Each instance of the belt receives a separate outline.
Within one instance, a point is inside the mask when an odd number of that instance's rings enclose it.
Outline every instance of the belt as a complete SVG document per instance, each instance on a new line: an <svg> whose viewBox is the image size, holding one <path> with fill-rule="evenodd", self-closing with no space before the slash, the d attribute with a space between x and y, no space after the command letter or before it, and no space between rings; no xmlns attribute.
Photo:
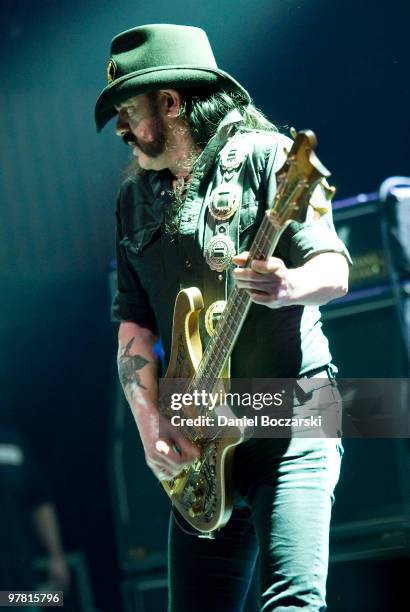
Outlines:
<svg viewBox="0 0 410 612"><path fill-rule="evenodd" d="M328 379L333 386L337 385L335 378L336 378L337 368L332 364L327 364L327 365L318 367L307 372L296 380L296 384L294 388L295 393L298 398L302 403L308 400L312 395L316 388L311 386L313 385L304 381L311 378L312 378L321 373L326 373ZM319 389L323 384L318 387Z"/></svg>
<svg viewBox="0 0 410 612"><path fill-rule="evenodd" d="M322 372L326 372L330 380L334 380L335 378L335 373L333 369L334 368L329 365L331 364L327 364L327 365L316 368L307 372L300 377L302 379L307 378L311 378Z"/></svg>

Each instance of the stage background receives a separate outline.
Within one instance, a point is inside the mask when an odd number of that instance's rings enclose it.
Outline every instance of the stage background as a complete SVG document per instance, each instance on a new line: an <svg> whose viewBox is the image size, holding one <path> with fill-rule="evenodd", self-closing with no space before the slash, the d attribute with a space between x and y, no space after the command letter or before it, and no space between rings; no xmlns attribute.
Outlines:
<svg viewBox="0 0 410 612"><path fill-rule="evenodd" d="M0 41L1 52L0 133L1 212L0 225L1 350L0 395L2 419L15 421L29 436L47 470L53 487L67 550L81 549L86 553L99 610L111 611L119 607L118 575L108 474L109 425L115 391L115 329L109 322L109 294L106 274L114 249L114 200L130 153L113 132L113 123L97 136L93 122L93 107L99 91L105 86L110 39L119 32L142 23L171 22L204 27L210 38L219 66L237 78L251 93L257 105L281 127L312 128L318 134L320 159L331 169L339 198L376 189L387 175L409 175L408 141L409 127L408 3L404 1L316 0L229 0L201 2L190 0L144 2L104 0L6 0L1 1Z"/></svg>

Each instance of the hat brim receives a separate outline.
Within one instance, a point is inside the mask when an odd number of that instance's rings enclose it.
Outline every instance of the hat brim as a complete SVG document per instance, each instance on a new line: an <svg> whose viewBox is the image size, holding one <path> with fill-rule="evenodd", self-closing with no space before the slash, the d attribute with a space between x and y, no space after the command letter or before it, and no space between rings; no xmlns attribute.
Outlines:
<svg viewBox="0 0 410 612"><path fill-rule="evenodd" d="M249 102L251 101L249 94L240 84L227 73L218 69L200 68L193 66L163 66L140 71L127 74L111 82L101 93L96 103L95 110L95 120L98 133L100 132L107 122L117 114L115 106L134 96L158 89L167 87L175 89L188 89L199 90L204 89L212 91L237 91L245 95Z"/></svg>

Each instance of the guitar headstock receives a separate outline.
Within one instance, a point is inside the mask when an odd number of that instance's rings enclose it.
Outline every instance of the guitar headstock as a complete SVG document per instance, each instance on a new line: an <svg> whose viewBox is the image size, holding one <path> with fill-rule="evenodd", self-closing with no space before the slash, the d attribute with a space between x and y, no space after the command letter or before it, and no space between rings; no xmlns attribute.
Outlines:
<svg viewBox="0 0 410 612"><path fill-rule="evenodd" d="M313 208L312 216L319 217L327 211L327 207L315 206L314 201L310 201L314 189L321 183L326 192L329 201L336 189L328 186L326 179L331 174L320 161L315 152L317 141L315 134L310 130L297 131L291 130L294 141L284 164L277 174L277 191L272 209L269 213L273 222L278 225L283 225L287 220L305 221L309 205Z"/></svg>

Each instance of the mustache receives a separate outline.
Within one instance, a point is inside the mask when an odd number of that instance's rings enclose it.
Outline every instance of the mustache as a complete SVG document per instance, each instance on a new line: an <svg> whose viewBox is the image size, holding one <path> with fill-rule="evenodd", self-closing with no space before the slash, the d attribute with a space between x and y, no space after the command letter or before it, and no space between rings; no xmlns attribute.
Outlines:
<svg viewBox="0 0 410 612"><path fill-rule="evenodd" d="M161 154L164 150L167 144L164 129L161 123L157 122L153 127L152 136L152 140L149 142L141 142L135 134L130 130L124 133L122 137L123 142L127 145L136 145L140 151L149 157L154 158Z"/></svg>

